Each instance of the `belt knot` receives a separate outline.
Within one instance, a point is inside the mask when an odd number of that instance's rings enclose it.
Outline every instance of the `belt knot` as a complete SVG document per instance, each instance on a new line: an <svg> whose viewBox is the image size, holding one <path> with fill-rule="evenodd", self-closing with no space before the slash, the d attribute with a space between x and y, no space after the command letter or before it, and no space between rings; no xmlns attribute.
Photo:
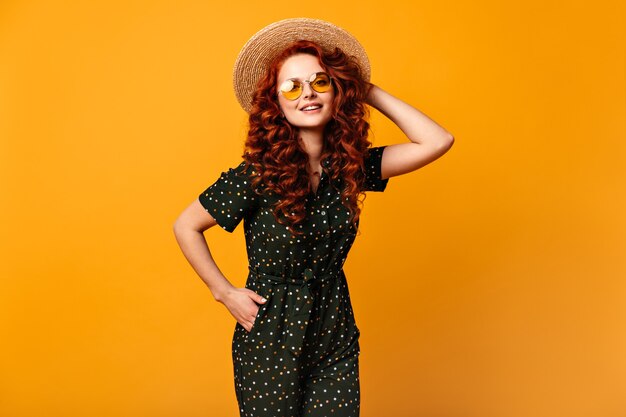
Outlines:
<svg viewBox="0 0 626 417"><path fill-rule="evenodd" d="M294 356L299 356L302 352L307 327L311 318L311 314L314 301L313 293L310 290L324 282L334 279L342 271L315 274L311 268L305 268L301 275L293 277L286 276L284 273L280 276L268 274L258 270L258 266L253 267L249 266L256 280L291 284L299 286L298 292L301 296L295 297L287 302L293 302L289 309L289 314L287 318L287 325L284 331L284 342Z"/></svg>

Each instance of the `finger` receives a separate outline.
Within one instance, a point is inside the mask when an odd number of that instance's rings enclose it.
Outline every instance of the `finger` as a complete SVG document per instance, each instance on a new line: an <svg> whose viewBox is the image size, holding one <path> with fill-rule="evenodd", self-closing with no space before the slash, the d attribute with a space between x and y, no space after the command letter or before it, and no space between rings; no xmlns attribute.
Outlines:
<svg viewBox="0 0 626 417"><path fill-rule="evenodd" d="M268 300L262 296L263 295L258 294L251 290L250 291L250 295L252 299L256 302L260 304L264 303Z"/></svg>
<svg viewBox="0 0 626 417"><path fill-rule="evenodd" d="M250 332L254 326L254 320L250 321L248 323L248 331Z"/></svg>

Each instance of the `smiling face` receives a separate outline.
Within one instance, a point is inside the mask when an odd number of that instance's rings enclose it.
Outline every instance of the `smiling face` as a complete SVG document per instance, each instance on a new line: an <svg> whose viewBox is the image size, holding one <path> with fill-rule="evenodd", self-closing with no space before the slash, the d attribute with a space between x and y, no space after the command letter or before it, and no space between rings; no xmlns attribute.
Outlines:
<svg viewBox="0 0 626 417"><path fill-rule="evenodd" d="M332 104L334 97L334 87L331 87L327 92L319 93L312 89L309 83L305 82L310 80L312 74L319 72L324 72L317 57L313 55L305 54L297 54L286 59L283 63L278 73L277 85L277 89L287 80L292 79L296 79L303 83L303 90L301 96L294 100L288 100L282 94L278 94L278 102L280 107L288 122L299 129L318 130L323 130L326 125L332 118Z"/></svg>

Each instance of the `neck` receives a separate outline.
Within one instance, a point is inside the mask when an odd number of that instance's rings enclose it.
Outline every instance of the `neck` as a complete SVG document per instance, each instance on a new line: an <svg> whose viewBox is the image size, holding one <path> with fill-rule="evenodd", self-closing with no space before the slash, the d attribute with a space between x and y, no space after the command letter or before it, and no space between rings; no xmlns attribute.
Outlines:
<svg viewBox="0 0 626 417"><path fill-rule="evenodd" d="M310 160L317 162L320 160L324 142L324 138L323 129L310 130L306 129L302 129L298 132L301 139L303 148L309 156Z"/></svg>

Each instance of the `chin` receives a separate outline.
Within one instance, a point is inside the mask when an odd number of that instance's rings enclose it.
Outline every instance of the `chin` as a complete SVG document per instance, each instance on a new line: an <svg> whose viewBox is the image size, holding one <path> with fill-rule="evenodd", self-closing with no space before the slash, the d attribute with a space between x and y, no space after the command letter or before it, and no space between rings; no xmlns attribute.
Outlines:
<svg viewBox="0 0 626 417"><path fill-rule="evenodd" d="M317 118L314 120L294 120L293 122L289 122L294 126L300 128L323 128L330 122L331 118Z"/></svg>

